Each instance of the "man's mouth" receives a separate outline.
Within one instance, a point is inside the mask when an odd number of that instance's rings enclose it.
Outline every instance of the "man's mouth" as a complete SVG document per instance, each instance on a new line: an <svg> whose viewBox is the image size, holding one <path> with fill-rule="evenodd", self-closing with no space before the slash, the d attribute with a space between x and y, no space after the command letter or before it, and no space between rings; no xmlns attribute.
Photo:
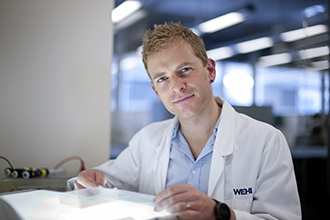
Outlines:
<svg viewBox="0 0 330 220"><path fill-rule="evenodd" d="M179 99L174 102L176 104L182 103L183 102L193 97L195 95L189 95L191 96L187 96Z"/></svg>

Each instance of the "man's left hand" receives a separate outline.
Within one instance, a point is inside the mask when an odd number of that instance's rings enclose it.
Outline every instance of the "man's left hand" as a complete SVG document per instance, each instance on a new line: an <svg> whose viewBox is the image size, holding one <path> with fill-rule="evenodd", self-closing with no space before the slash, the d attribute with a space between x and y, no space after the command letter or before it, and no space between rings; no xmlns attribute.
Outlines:
<svg viewBox="0 0 330 220"><path fill-rule="evenodd" d="M190 184L183 184L181 185L172 186L164 190L157 195L154 200L155 205L155 211L161 211L165 209L172 213L177 213L181 220L182 219L201 220L205 219L210 220L215 219L214 208L216 204L214 200L209 197L205 194L201 192L192 185Z"/></svg>

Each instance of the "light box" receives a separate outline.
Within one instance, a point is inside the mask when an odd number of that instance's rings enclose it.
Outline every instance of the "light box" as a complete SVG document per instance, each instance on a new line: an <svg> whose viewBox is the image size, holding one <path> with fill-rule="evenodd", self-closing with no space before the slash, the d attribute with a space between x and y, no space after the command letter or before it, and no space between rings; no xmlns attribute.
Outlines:
<svg viewBox="0 0 330 220"><path fill-rule="evenodd" d="M86 189L66 192L58 192L46 190L36 190L27 192L17 193L0 196L0 219L14 219L41 220L49 219L72 220L91 219L124 220L135 220L162 219L173 220L177 218L166 211L158 212L153 211L154 205L152 201L155 196L117 189L110 189L100 187L94 190L90 190Z"/></svg>

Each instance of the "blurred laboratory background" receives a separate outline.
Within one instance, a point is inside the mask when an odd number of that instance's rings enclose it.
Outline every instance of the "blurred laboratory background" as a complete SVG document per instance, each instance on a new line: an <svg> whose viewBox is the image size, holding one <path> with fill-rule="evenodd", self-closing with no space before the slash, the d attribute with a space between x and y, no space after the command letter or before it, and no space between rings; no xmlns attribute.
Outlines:
<svg viewBox="0 0 330 220"><path fill-rule="evenodd" d="M329 6L327 0L152 0L130 1L116 0L112 18L114 22L114 51L112 64L111 89L111 157L115 158L127 145L132 136L144 126L152 122L172 117L166 110L156 96L152 89L141 59L141 40L145 31L152 28L154 24L161 24L172 21L178 22L190 28L204 40L209 57L216 60L217 76L213 85L214 95L223 97L240 112L245 113L257 119L267 122L280 129L284 134L290 146L294 162L297 181L302 203L304 219L314 219L327 216L326 209L329 205L330 183L328 147L329 81L329 37L328 33L329 19Z"/></svg>
<svg viewBox="0 0 330 220"><path fill-rule="evenodd" d="M48 189L65 190L67 179L77 175L80 170L92 168L116 156L127 147L129 141L135 133L147 124L172 117L160 102L152 89L141 59L141 47L143 34L155 24L174 21L189 27L204 40L209 58L215 59L217 75L213 87L214 95L223 97L238 111L273 125L284 133L291 150L304 219L329 219L330 196L329 113L330 100L329 65L329 0L102 0L84 1L0 0L0 158L0 169L4 169L11 165L15 168L66 168L66 174L60 177L22 179L5 176L6 172L0 172L0 193L13 190L30 189Z"/></svg>

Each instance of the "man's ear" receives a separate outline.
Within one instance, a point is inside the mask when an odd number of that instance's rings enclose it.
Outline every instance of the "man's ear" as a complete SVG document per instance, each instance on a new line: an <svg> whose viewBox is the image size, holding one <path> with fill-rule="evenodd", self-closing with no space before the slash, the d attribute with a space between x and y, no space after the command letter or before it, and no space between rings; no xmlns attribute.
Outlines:
<svg viewBox="0 0 330 220"><path fill-rule="evenodd" d="M151 84L152 88L156 94L159 100L161 100L157 91L152 81L151 80Z"/></svg>
<svg viewBox="0 0 330 220"><path fill-rule="evenodd" d="M215 66L216 65L214 60L209 58L207 61L206 68L208 72L208 77L211 79L215 80L216 75L216 71Z"/></svg>

